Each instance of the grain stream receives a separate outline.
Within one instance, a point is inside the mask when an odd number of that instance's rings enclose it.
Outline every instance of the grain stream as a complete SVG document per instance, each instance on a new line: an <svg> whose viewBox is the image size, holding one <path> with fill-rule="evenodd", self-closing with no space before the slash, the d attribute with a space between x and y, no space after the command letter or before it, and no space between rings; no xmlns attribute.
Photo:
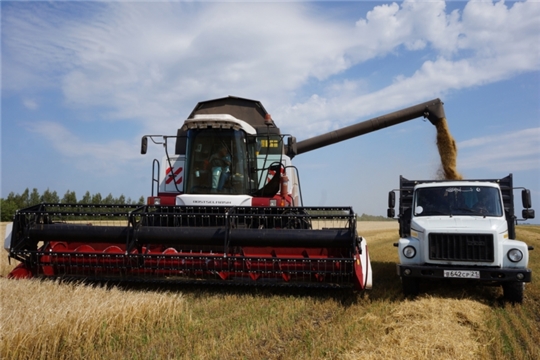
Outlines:
<svg viewBox="0 0 540 360"><path fill-rule="evenodd" d="M463 178L457 169L457 148L455 140L450 132L446 119L443 118L436 123L437 135L437 145L441 160L441 167L439 171L438 177L442 179L451 180L462 180Z"/></svg>

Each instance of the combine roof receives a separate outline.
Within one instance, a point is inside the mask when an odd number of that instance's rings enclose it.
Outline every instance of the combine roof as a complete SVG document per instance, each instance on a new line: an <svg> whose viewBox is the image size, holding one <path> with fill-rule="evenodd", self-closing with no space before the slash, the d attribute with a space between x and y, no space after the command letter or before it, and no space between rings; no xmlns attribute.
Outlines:
<svg viewBox="0 0 540 360"><path fill-rule="evenodd" d="M255 128L267 127L264 121L265 117L268 113L260 102L256 100L253 100L232 96L199 102L189 116L189 118L193 118L195 115L204 114L229 114L252 125Z"/></svg>

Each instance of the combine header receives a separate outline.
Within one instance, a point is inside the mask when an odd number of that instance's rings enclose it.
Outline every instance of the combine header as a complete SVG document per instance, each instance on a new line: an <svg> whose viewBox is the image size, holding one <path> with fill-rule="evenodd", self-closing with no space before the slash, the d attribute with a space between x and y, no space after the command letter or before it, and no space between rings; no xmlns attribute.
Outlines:
<svg viewBox="0 0 540 360"><path fill-rule="evenodd" d="M10 257L21 262L8 276L15 278L45 277L80 278L95 280L128 280L145 281L242 283L303 286L352 286L357 289L372 288L372 277L370 259L365 239L357 234L355 213L351 207L303 207L298 172L290 161L296 155L419 117L426 117L434 124L445 116L442 102L437 99L306 140L299 142L293 137L282 134L260 102L236 97L227 97L199 103L175 136L149 135L142 138L141 153L146 153L149 140L165 147L165 155L161 163L153 160L151 195L144 206L119 205L42 204L17 211L13 222L7 227L5 245ZM175 154L169 154L168 148L171 138L174 142Z"/></svg>

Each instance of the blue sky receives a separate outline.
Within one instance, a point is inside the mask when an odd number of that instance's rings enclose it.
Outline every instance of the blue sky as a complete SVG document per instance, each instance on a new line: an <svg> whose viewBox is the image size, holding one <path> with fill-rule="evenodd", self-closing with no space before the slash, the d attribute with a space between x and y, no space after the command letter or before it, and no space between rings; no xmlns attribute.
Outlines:
<svg viewBox="0 0 540 360"><path fill-rule="evenodd" d="M498 178L513 172L515 184L532 190L534 207L540 211L540 1L450 1L431 1L265 2L1 2L1 122L1 197L33 188L56 190L61 196L68 190L75 191L79 199L86 191L135 199L150 194L152 158L162 158L162 149L154 145L145 157L139 154L140 139L145 133L174 135L197 102L232 95L261 101L283 132L304 139L439 97L443 100L450 129L458 144L458 169L466 178ZM298 156L292 162L299 168L304 204L316 206L352 206L357 213L385 215L387 192L398 187L399 174L412 179L434 179L439 166L434 127L426 120L418 119Z"/></svg>

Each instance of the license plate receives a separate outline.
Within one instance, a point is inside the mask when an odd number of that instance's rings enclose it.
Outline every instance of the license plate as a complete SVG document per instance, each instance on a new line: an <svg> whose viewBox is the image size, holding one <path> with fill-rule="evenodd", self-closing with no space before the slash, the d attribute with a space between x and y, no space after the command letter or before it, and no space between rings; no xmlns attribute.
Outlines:
<svg viewBox="0 0 540 360"><path fill-rule="evenodd" d="M468 278L479 279L480 277L480 272L478 271L455 270L454 270L444 270L444 277L451 278Z"/></svg>

